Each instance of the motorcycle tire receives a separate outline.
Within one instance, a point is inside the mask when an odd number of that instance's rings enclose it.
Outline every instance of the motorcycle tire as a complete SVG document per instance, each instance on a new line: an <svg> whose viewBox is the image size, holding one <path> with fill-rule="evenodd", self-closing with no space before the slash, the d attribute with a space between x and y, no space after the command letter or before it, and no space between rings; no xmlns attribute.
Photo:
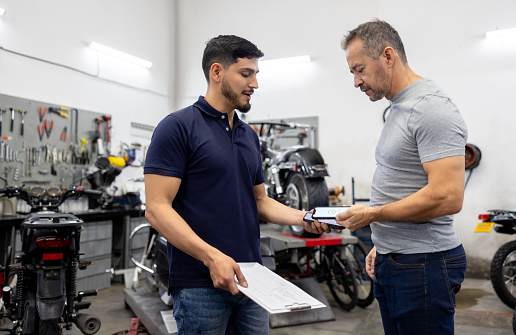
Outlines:
<svg viewBox="0 0 516 335"><path fill-rule="evenodd" d="M516 241L512 241L503 245L498 249L493 258L491 265L491 281L494 289L499 298L508 306L513 310L516 306Z"/></svg>
<svg viewBox="0 0 516 335"><path fill-rule="evenodd" d="M52 320L45 320L47 321L40 320L39 323L39 329L38 334L41 335L61 335L62 333L60 327L58 323L58 320L54 319Z"/></svg>
<svg viewBox="0 0 516 335"><path fill-rule="evenodd" d="M513 314L512 321L512 325L514 334L516 334L516 309L514 309Z"/></svg>
<svg viewBox="0 0 516 335"><path fill-rule="evenodd" d="M327 284L333 297L340 307L345 310L348 311L352 310L357 304L358 300L358 286L356 280L357 276L350 261L346 258L348 257L341 258L338 252L332 251L327 254L330 260L330 267L328 275Z"/></svg>
<svg viewBox="0 0 516 335"><path fill-rule="evenodd" d="M366 270L365 259L368 254L365 246L360 240L355 244L350 244L345 247L347 256L350 260L352 265L355 272L356 278L358 295L357 300L357 306L364 308L370 305L374 300L374 283L372 279L368 275Z"/></svg>
<svg viewBox="0 0 516 335"><path fill-rule="evenodd" d="M306 178L300 173L295 172L289 177L286 190L286 200L289 207L304 211L308 211L317 206L328 206L329 202L329 193L326 182L323 178ZM300 237L317 237L321 235L308 232L301 226L289 226L292 235Z"/></svg>

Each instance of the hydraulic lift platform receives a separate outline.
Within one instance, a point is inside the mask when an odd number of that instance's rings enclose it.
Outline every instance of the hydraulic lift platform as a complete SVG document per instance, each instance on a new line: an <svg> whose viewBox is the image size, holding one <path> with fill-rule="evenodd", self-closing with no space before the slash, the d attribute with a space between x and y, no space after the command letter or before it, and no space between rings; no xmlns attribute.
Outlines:
<svg viewBox="0 0 516 335"><path fill-rule="evenodd" d="M135 290L131 288L124 289L124 299L126 303L140 320L150 334L155 335L166 335L177 334L177 330L168 333L162 314L163 311L167 314L166 318L170 318L172 314L172 308L165 305L160 298L158 292L152 291L147 286L142 286ZM270 244L274 252L285 250L326 245L344 245L357 243L357 237L338 233L325 234L317 238L303 238L290 235L288 227L271 224L261 224L261 239L266 238L270 239ZM294 325L334 320L335 317L327 300L324 295L318 282L312 277L290 280L296 285L320 301L327 306L326 308L304 311L270 315L270 327L273 328ZM175 323L172 318L173 327ZM264 266L266 259L264 256Z"/></svg>

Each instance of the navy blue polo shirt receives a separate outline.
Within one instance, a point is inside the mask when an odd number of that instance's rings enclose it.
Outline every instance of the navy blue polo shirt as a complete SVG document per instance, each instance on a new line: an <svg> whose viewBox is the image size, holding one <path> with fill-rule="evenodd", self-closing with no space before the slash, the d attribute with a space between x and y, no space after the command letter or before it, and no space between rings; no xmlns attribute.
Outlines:
<svg viewBox="0 0 516 335"><path fill-rule="evenodd" d="M144 173L176 177L181 179L181 184L172 206L200 238L238 262L261 262L259 247L260 232L257 207L253 187L264 182L260 153L260 146L258 136L249 125L241 121L235 112L232 131L229 126L227 115L216 110L201 96L193 105L168 115L156 127L146 156ZM169 244L168 245L170 270L169 287L214 287L208 269L204 264Z"/></svg>

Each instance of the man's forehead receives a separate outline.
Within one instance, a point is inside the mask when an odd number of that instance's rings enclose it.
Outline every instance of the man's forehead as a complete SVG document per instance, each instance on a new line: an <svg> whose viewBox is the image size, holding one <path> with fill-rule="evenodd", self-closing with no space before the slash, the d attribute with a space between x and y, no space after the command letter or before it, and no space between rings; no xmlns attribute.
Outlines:
<svg viewBox="0 0 516 335"><path fill-rule="evenodd" d="M235 68L236 69L249 69L257 72L258 70L258 58L237 58L237 62L232 64L231 67Z"/></svg>

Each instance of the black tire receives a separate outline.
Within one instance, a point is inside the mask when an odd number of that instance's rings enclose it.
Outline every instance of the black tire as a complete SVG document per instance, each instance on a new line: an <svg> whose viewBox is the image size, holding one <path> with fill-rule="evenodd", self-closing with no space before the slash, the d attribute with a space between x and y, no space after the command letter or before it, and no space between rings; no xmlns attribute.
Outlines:
<svg viewBox="0 0 516 335"><path fill-rule="evenodd" d="M286 205L290 207L303 211L308 211L317 206L328 206L329 202L329 192L324 178L306 178L300 173L295 172L289 177L286 190ZM289 226L292 235L300 237L317 237L321 235L307 232L302 226Z"/></svg>
<svg viewBox="0 0 516 335"><path fill-rule="evenodd" d="M340 257L338 250L339 249L333 248L326 254L329 259L330 266L327 283L334 299L342 309L349 311L355 307L357 303L358 297L356 274L347 257Z"/></svg>
<svg viewBox="0 0 516 335"><path fill-rule="evenodd" d="M514 334L516 334L516 308L513 312L512 325Z"/></svg>
<svg viewBox="0 0 516 335"><path fill-rule="evenodd" d="M38 334L41 335L61 335L62 333L58 323L58 320L54 319L52 320L45 320L47 321L40 320L39 323L39 330Z"/></svg>
<svg viewBox="0 0 516 335"><path fill-rule="evenodd" d="M516 241L512 241L503 245L498 249L493 258L491 265L491 279L494 290L500 299L513 310L516 306Z"/></svg>
<svg viewBox="0 0 516 335"><path fill-rule="evenodd" d="M374 283L367 273L365 263L365 259L368 253L368 251L362 242L360 240L355 244L350 244L345 246L346 253L351 261L354 270L356 275L357 288L358 294L357 302L357 306L364 308L370 305L374 300Z"/></svg>

